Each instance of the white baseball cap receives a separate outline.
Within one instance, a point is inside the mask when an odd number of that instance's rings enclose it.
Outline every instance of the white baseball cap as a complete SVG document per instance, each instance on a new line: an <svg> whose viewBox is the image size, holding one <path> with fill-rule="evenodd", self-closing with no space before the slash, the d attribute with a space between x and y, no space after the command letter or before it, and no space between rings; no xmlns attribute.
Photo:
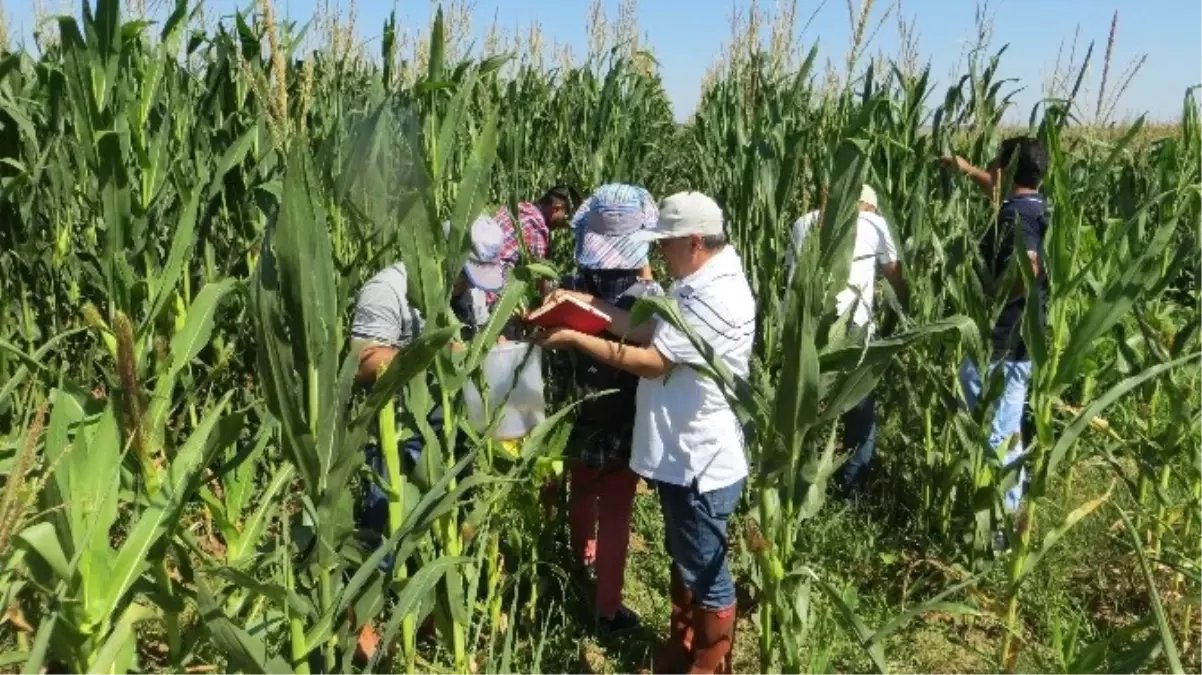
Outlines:
<svg viewBox="0 0 1202 675"><path fill-rule="evenodd" d="M864 183L859 200L859 201L867 204L875 208L879 207L878 206L877 196L875 190L870 186Z"/></svg>
<svg viewBox="0 0 1202 675"><path fill-rule="evenodd" d="M469 282L473 287L490 292L498 291L504 286L505 278L501 254L506 238L505 230L494 218L481 214L471 224L469 230L470 251L463 270ZM443 221L444 234L449 237L450 233L450 221Z"/></svg>
<svg viewBox="0 0 1202 675"><path fill-rule="evenodd" d="M651 227L645 227L630 234L630 238L648 241L697 235L702 236L724 235L724 220L722 210L712 198L700 192L688 191L674 194L666 198L660 203L658 220Z"/></svg>

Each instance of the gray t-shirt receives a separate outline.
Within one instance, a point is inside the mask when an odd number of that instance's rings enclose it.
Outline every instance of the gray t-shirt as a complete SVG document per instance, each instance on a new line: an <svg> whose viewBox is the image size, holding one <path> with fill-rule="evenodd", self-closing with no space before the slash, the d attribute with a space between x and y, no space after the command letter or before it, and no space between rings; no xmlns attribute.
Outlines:
<svg viewBox="0 0 1202 675"><path fill-rule="evenodd" d="M363 340L399 348L407 346L423 329L424 320L419 310L411 306L407 297L407 272L403 263L399 262L380 271L365 283L358 295L351 332L352 340ZM453 307L461 321L483 327L487 324L490 314L487 306L486 293L471 287L465 304ZM458 315L460 309L466 310L464 315Z"/></svg>
<svg viewBox="0 0 1202 675"><path fill-rule="evenodd" d="M364 284L358 295L351 332L351 338L401 348L409 344L422 330L424 321L419 311L410 305L407 296L407 273L403 263L398 262L380 271Z"/></svg>

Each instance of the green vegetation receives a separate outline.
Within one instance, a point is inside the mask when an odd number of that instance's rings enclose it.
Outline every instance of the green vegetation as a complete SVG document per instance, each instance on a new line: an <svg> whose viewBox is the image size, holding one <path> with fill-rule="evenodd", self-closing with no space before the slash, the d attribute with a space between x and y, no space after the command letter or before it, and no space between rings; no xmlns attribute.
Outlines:
<svg viewBox="0 0 1202 675"><path fill-rule="evenodd" d="M1198 367L1202 129L1193 92L1185 92L1180 126L1147 138L1141 124L1093 135L1073 125L1075 89L1032 110L1030 129L1050 148L1050 328L1035 354L1030 504L1011 553L990 551L990 528L1015 528L999 499L1018 473L987 448L988 413L961 410L955 372L963 355L983 356L999 302L977 280L974 242L993 219L988 198L940 170L937 157L953 150L983 165L1001 140L1010 85L996 78L1001 51L974 50L962 79L936 89L928 71L850 53L851 82L834 85L815 78L816 49L796 58L755 41L739 43L712 74L694 119L677 126L651 57L628 41L596 42L585 61L552 70L528 55L458 54L441 12L416 54L403 56L395 17L369 58L335 29L314 49L301 26L276 21L270 4L203 31L184 0L159 25L123 18L119 0L100 0L80 18L61 17L39 56L3 50L0 65L0 667L6 670L322 672L361 670L460 672L631 670L645 666L667 615L662 526L654 500L640 496L626 597L644 615L648 634L598 640L564 540L561 508L545 515L538 490L560 470L573 408L552 371L553 414L513 452L469 429L461 395L508 315L532 300L534 281L570 267L570 243L557 240L552 264L524 264L502 296L492 324L461 352L446 348L456 328L447 298L466 253L465 227L486 206L532 198L551 183L639 182L658 196L692 187L720 202L762 308L756 360L747 382L715 369L746 422L753 475L733 531L743 615L734 662L740 671L989 670L1081 672L1199 669L1200 400ZM912 288L906 308L884 290L881 334L868 342L835 316L834 297L846 278L856 197L863 181L876 186ZM412 298L429 323L367 395L355 391L347 325L358 285L397 257L409 265ZM878 394L880 456L870 492L853 505L826 500L826 482L839 460L837 418L873 386ZM389 539L377 550L358 544L353 517L366 442L378 436L389 467ZM791 288L783 264L792 219L822 207L820 236L808 238ZM354 659L358 628L370 620L386 644L369 663ZM420 434L428 448L416 472L399 471L399 445ZM448 420L440 435L425 420L436 404ZM675 315L671 304L646 304L641 311ZM462 453L453 452L457 428L470 437ZM388 575L377 564L388 554L399 562Z"/></svg>

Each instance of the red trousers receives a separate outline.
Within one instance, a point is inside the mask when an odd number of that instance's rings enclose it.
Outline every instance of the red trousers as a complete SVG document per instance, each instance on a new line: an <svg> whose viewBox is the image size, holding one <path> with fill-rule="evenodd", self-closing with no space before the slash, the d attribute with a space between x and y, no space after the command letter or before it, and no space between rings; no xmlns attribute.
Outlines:
<svg viewBox="0 0 1202 675"><path fill-rule="evenodd" d="M593 562L596 574L596 608L599 616L613 618L621 605L623 584L630 536L630 528L634 499L639 476L625 466L604 470L579 464L571 467L569 476L570 500L569 518L571 545L578 558L586 564Z"/></svg>

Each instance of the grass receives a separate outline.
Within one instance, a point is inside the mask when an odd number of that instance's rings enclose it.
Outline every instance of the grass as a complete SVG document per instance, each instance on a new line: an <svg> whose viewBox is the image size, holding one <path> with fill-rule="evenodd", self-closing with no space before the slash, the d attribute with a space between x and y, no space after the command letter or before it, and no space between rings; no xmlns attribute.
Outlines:
<svg viewBox="0 0 1202 675"><path fill-rule="evenodd" d="M917 526L916 513L898 496L904 488L890 472L900 467L907 449L897 429L905 420L893 410L877 408L883 421L873 473L864 493L853 502L832 503L805 534L806 555L815 568L828 571L854 596L854 608L870 628L882 625L906 606L968 576L966 570L954 562L957 554ZM1149 615L1148 596L1115 513L1102 509L1074 528L1073 545L1055 547L1029 582L1023 600L1021 634L1023 649L1017 672L1047 672L1059 669L1058 655L1052 644L1053 623L1079 627L1081 642L1101 640ZM623 601L643 618L642 631L617 638L599 637L589 622L591 598L584 586L563 584L554 603L563 610L565 625L553 634L540 667L543 672L624 673L650 667L650 654L665 637L670 605L667 596L669 560L663 548L663 523L655 495L642 487L636 501ZM1000 594L1006 580L998 568L972 596L981 611L976 617L937 611L927 613L887 640L886 653L895 672L959 673L992 671L1003 630L1004 608ZM828 615L814 629L804 649L814 672L871 672L872 664L846 627ZM758 672L758 626L747 602L750 559L743 555L742 522L732 522L732 563L742 602L734 655L734 672ZM1059 522L1069 510L1106 492L1113 484L1113 472L1100 461L1081 465L1071 486L1057 484L1055 497L1044 502L1049 522ZM548 524L550 547L543 558L570 561L566 523L558 516ZM1197 620L1177 637L1187 671L1199 669L1199 625ZM1135 505L1129 494L1116 487L1113 502L1129 510ZM1163 661L1152 662L1153 673L1167 668ZM1168 578L1160 591L1171 600Z"/></svg>
<svg viewBox="0 0 1202 675"><path fill-rule="evenodd" d="M987 205L967 184L949 182L934 161L945 151L988 162L1007 105L981 45L966 81L950 89L893 75L868 87L816 89L813 56L776 70L755 47L744 48L706 88L693 122L676 126L658 74L626 47L555 74L527 63L456 57L457 19L437 15L423 54L399 70L394 18L385 25L381 57L345 56L345 37L285 57L281 47L299 38L264 0L244 27L200 30L186 69L177 60L188 3L163 28L120 23L120 0L99 0L93 17L58 23L65 49L7 56L1 67L0 327L0 605L0 663L30 671L350 671L358 619L401 624L401 653L373 669L439 672L625 672L645 667L666 626L668 566L655 498L638 496L626 594L646 630L619 638L595 634L587 589L575 581L562 511L547 519L534 489L568 438L554 421L522 443L522 461L496 458L493 443L477 443L471 478L390 474L395 552L408 564L385 579L351 542L365 431L377 427L386 457L399 455L393 423L440 402L450 430L465 418L460 391L492 336L481 335L466 354L447 351L449 279L467 249L444 243L443 218L459 233L483 206L531 198L558 181L589 190L610 179L642 184L659 196L701 188L721 203L762 310L752 378L735 403L757 432L747 451L755 471L731 530L731 559L743 608L734 666L738 671L1086 671L1175 668L1174 645L1197 670L1197 468L1198 373L1180 366L1197 355L1198 156L1202 143L1194 93L1187 92L1177 134L1147 128L1134 147L1082 138L1059 105L1043 110L1054 214L1051 349L1038 355L1032 400L1038 449L1066 461L1032 460L1040 496L1033 537L1021 537L1013 559L990 558L967 537L987 533L1001 473L979 437L983 421L955 411L955 363L974 352L971 328L987 325L990 301L961 248L988 227ZM913 292L907 318L852 365L861 345L824 328L847 255L845 234L861 182L875 183L901 245ZM403 351L372 397L355 396L342 364L354 291L384 263L404 259L427 330ZM839 410L878 382L879 466L862 499L811 509L823 490L823 440ZM778 249L797 213L823 207L827 227L808 249L793 291L785 293ZM427 471L456 464L457 447L424 429ZM1105 494L1111 497L1043 557L1045 537ZM1106 414L1113 438L1066 413L1069 405ZM530 282L516 274L502 306L533 301ZM942 115L927 134L920 111L939 97ZM1135 556L1122 512L1148 544ZM111 64L117 76L97 78L96 64ZM570 255L556 255L557 272L571 269ZM120 64L108 50L126 37Z"/></svg>

